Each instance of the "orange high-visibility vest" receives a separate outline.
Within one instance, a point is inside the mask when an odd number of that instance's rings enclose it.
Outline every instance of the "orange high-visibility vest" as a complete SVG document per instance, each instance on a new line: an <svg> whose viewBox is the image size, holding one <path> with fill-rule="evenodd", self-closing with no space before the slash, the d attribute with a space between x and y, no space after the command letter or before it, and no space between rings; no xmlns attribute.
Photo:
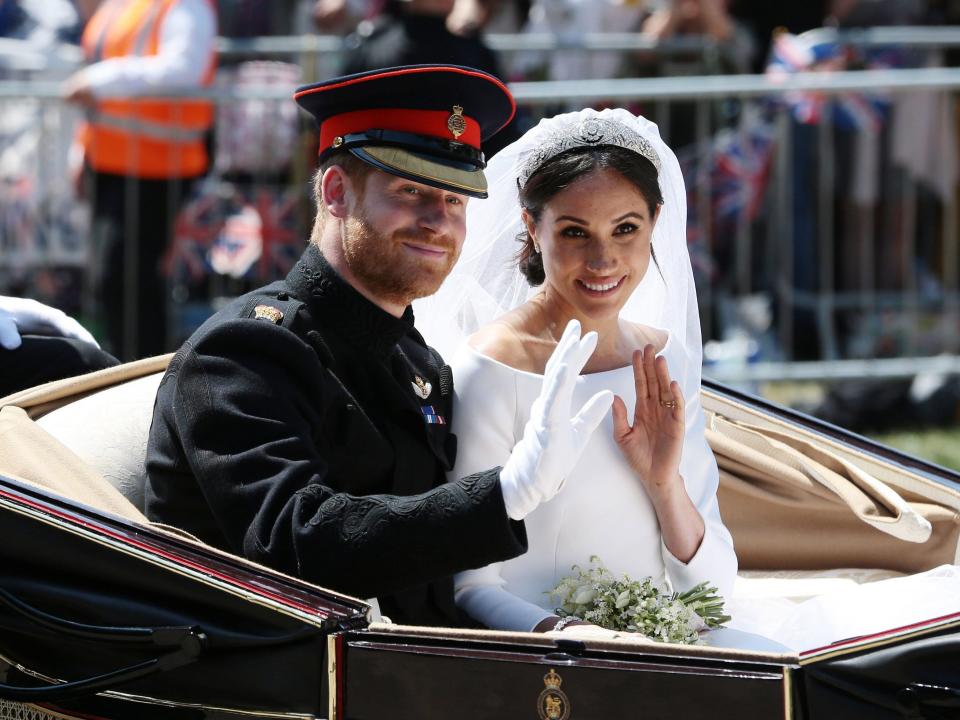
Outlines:
<svg viewBox="0 0 960 720"><path fill-rule="evenodd" d="M205 144L205 133L212 126L214 105L206 100L141 99L111 99L98 102L93 114L79 130L79 139L84 149L87 164L95 171L153 179L197 176L204 173L209 165ZM179 0L105 0L87 24L81 41L87 60L94 62L116 57L148 57L158 54L160 30L166 14ZM212 47L202 85L209 86L213 83L216 59Z"/></svg>

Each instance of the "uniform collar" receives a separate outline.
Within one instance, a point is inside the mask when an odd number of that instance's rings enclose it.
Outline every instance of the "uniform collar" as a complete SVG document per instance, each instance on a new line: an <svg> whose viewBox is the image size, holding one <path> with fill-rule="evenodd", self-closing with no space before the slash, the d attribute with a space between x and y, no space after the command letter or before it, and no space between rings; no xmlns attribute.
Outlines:
<svg viewBox="0 0 960 720"><path fill-rule="evenodd" d="M312 242L287 277L287 282L299 297L315 307L314 317L324 325L329 327L358 347L378 352L384 352L394 347L402 337L414 328L413 308L408 306L400 318L395 317L367 299L337 273Z"/></svg>

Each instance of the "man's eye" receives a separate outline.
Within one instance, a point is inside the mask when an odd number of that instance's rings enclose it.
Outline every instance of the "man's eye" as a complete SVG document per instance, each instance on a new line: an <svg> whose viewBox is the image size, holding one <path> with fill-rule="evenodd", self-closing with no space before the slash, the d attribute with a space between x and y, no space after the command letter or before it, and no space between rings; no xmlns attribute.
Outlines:
<svg viewBox="0 0 960 720"><path fill-rule="evenodd" d="M420 192L419 188L412 186L404 186L401 191L406 194L415 195L419 194Z"/></svg>
<svg viewBox="0 0 960 720"><path fill-rule="evenodd" d="M452 195L447 197L447 203L454 205L464 205L462 198Z"/></svg>

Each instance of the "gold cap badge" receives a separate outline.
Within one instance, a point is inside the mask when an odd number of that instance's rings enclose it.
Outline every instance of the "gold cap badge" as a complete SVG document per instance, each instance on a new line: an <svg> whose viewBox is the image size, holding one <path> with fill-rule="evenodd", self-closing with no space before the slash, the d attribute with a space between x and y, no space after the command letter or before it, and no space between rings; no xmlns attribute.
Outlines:
<svg viewBox="0 0 960 720"><path fill-rule="evenodd" d="M456 140L466 131L466 121L463 115L463 106L455 105L452 110L453 110L452 114L448 117L447 126Z"/></svg>
<svg viewBox="0 0 960 720"><path fill-rule="evenodd" d="M539 696L537 706L539 717L543 720L568 720L571 710L569 699L560 688L562 681L561 677L551 668L547 675L543 677L545 688Z"/></svg>
<svg viewBox="0 0 960 720"><path fill-rule="evenodd" d="M280 324L283 319L283 313L278 308L267 305L257 305L254 309L254 315L256 319L261 319L268 320L276 324Z"/></svg>

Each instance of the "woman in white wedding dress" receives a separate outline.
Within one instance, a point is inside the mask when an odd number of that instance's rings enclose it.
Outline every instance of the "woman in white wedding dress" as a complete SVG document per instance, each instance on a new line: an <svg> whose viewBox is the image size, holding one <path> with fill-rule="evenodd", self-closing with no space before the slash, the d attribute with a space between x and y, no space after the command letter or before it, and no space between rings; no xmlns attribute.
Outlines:
<svg viewBox="0 0 960 720"><path fill-rule="evenodd" d="M468 206L468 235L460 260L438 294L415 303L418 325L434 346L453 361L456 399L453 419L459 444L454 477L505 462L522 432L542 384L544 365L569 319L599 333L598 346L577 381L574 404L609 389L618 396L613 412L598 428L558 494L525 517L529 552L515 559L457 575L457 604L477 621L490 628L549 631L562 624L547 593L577 565L585 568L596 554L613 573L665 581L680 591L707 580L727 599L734 629L711 632L708 643L770 650L809 649L850 637L878 632L960 610L960 566L949 565L912 576L876 582L794 604L786 600L732 596L737 563L730 536L720 517L716 495L719 471L705 437L700 394L701 341L698 311L685 233L686 197L678 163L652 123L623 110L585 110L547 119L496 156L486 168L491 199Z"/></svg>
<svg viewBox="0 0 960 720"><path fill-rule="evenodd" d="M529 551L516 559L457 575L456 603L477 621L491 628L545 631L562 626L546 593L576 565L587 567L594 554L613 572L639 579L648 576L684 591L705 580L726 596L731 590L737 566L731 538L721 519L716 497L718 470L704 435L704 420L699 401L701 353L699 325L685 235L684 184L674 155L660 139L655 125L622 110L582 111L545 120L490 162L491 198L468 209L468 238L460 265L427 311L417 310L418 318L449 317L460 330L489 319L454 355L456 433L460 441L455 473L465 474L505 462L523 431L532 403L540 392L544 367L570 319L599 334L598 345L577 382L574 404L607 389L617 394L612 413L593 435L577 466L571 469L559 494L526 517ZM428 338L452 338L454 329L427 326Z"/></svg>

